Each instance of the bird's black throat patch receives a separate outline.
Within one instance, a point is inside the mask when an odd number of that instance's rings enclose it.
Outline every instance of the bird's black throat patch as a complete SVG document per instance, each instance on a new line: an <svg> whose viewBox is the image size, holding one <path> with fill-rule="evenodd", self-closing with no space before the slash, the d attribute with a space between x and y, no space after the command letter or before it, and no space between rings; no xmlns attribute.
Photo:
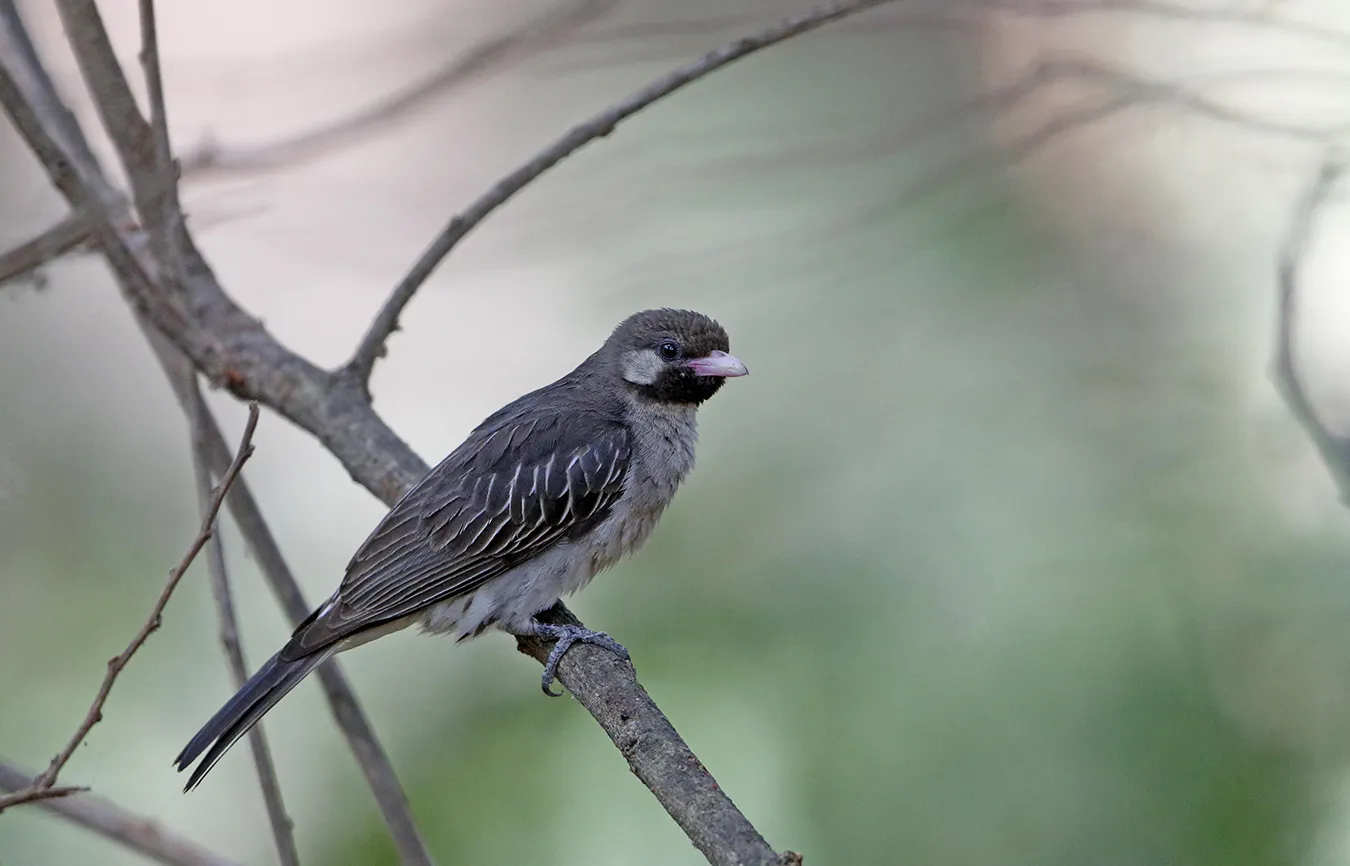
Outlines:
<svg viewBox="0 0 1350 866"><path fill-rule="evenodd" d="M720 376L700 376L681 364L664 369L655 381L648 385L628 384L644 399L665 403L698 405L713 396L724 384L725 379Z"/></svg>

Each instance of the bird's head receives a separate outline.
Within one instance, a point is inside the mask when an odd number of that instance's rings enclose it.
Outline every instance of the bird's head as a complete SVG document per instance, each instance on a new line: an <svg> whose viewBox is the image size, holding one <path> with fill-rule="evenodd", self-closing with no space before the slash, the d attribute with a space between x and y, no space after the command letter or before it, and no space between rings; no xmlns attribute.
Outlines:
<svg viewBox="0 0 1350 866"><path fill-rule="evenodd" d="M602 353L629 388L641 398L664 403L697 405L712 396L727 378L748 375L747 367L729 352L729 341L725 330L713 319L691 310L658 309L636 313L620 323L609 338Z"/></svg>

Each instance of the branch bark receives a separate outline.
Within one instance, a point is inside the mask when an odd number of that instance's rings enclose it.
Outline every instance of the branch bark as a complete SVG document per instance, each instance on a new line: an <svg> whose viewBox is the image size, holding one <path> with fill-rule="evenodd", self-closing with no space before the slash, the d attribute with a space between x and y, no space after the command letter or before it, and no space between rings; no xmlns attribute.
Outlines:
<svg viewBox="0 0 1350 866"><path fill-rule="evenodd" d="M88 792L73 796L37 802L37 806L83 827L165 866L243 866L238 863L171 833L151 818L129 812L111 801ZM27 787L34 775L0 761L0 791L16 792Z"/></svg>

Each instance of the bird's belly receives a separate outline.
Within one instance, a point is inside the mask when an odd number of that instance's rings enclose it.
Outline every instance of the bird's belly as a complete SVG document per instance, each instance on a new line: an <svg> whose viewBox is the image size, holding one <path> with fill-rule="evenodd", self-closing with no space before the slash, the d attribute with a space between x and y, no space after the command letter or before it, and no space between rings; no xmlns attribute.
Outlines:
<svg viewBox="0 0 1350 866"><path fill-rule="evenodd" d="M532 560L487 582L473 592L430 606L422 617L423 631L454 635L462 640L476 636L491 626L497 625L514 634L526 630L534 615L550 606L559 598L570 595L585 587L596 574L618 562L623 556L637 549L652 532L664 508L663 504L636 509L629 505L619 508L581 542L563 542Z"/></svg>
<svg viewBox="0 0 1350 866"><path fill-rule="evenodd" d="M492 625L499 625L507 631L518 633L528 628L529 622L536 613L550 606L560 597L575 592L586 585L595 572L587 550L578 545L563 543L512 570L490 580L473 592L433 605L422 617L423 630L434 633L453 634L463 640L478 635Z"/></svg>

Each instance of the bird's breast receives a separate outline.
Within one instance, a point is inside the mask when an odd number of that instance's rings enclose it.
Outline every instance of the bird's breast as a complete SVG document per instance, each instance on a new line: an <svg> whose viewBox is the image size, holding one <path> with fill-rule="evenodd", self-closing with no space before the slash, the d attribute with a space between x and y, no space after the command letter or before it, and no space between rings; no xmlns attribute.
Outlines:
<svg viewBox="0 0 1350 866"><path fill-rule="evenodd" d="M596 530L592 547L592 560L596 571L606 568L640 548L651 534L682 482L694 465L697 431L694 406L651 406L634 410L630 426L633 437L633 453L622 496L615 504L608 519Z"/></svg>

